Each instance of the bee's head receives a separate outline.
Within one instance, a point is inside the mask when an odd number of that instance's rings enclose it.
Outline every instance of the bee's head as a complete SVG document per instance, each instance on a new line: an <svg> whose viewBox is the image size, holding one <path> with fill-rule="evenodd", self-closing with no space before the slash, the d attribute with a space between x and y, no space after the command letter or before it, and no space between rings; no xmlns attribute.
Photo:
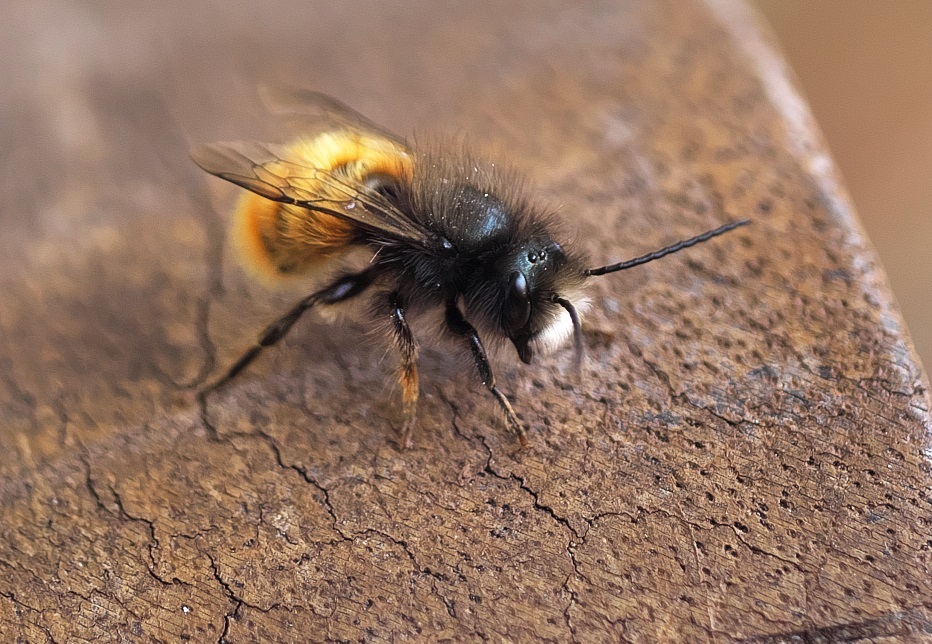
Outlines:
<svg viewBox="0 0 932 644"><path fill-rule="evenodd" d="M587 301L581 297L581 287L586 277L577 262L568 257L562 246L545 233L532 237L511 249L499 262L496 271L499 281L500 304L498 318L501 331L514 345L521 360L529 364L535 355L549 353L563 344L570 336L574 336L578 354L581 350L582 337L578 311L585 308Z"/></svg>
<svg viewBox="0 0 932 644"><path fill-rule="evenodd" d="M636 258L605 266L585 269L579 260L568 256L562 247L542 228L528 234L516 236L508 247L479 272L481 286L466 297L467 305L484 316L497 330L514 344L520 358L529 364L535 355L549 352L559 347L572 335L575 343L577 364L581 362L583 347L579 314L587 308L588 300L582 295L582 287L589 277L604 275L639 266L701 243L750 223L747 219L732 222Z"/></svg>

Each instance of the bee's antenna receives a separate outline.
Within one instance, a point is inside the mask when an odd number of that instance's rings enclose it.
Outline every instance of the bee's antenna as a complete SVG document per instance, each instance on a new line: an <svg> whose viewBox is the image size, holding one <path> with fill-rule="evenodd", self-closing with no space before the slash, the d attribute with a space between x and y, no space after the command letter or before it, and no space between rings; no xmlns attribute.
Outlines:
<svg viewBox="0 0 932 644"><path fill-rule="evenodd" d="M583 341L581 322L577 311L573 304L568 300L557 295L553 295L553 300L565 309L570 316L573 325L575 354L575 369L580 372L585 352Z"/></svg>
<svg viewBox="0 0 932 644"><path fill-rule="evenodd" d="M597 276L632 268L644 264L706 241L737 228L751 223L751 219L734 221L699 235L682 241L639 257L610 265L601 267L588 269L583 272L587 276Z"/></svg>

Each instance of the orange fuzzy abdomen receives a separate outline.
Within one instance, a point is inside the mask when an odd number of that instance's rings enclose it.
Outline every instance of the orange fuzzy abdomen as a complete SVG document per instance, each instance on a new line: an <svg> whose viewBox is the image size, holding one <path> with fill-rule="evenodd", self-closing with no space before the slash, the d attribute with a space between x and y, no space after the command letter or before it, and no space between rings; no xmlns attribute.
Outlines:
<svg viewBox="0 0 932 644"><path fill-rule="evenodd" d="M352 221L312 209L273 201L254 193L247 193L242 197L235 214L233 236L243 264L261 278L272 280L311 273L325 262L341 255L352 245L360 241L359 229ZM301 176L289 175L287 181L312 197L317 206L340 213L353 190L363 191L372 179L406 181L411 177L411 158L402 146L390 140L355 132L340 131L323 133L312 139L300 140L288 147L285 159L302 168Z"/></svg>

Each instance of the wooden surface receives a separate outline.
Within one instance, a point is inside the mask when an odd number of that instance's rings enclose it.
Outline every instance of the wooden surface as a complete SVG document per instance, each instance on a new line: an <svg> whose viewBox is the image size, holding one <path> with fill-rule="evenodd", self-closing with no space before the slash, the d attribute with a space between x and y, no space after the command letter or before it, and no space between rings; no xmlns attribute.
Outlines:
<svg viewBox="0 0 932 644"><path fill-rule="evenodd" d="M233 10L226 3L86 4L49 0L0 8L1 138L0 333L0 630L3 640L237 641L401 639L639 641L676 638L762 641L932 637L929 395L889 290L786 69L742 6L733 2L532 2L484 7L450 3L388 8L375 1L316 8L300 1ZM399 133L468 133L474 145L520 169L561 213L595 263L618 261L743 215L754 225L678 256L595 282L585 326L590 360L580 381L572 375L570 351L526 367L504 350L495 363L504 387L530 427L531 448L519 452L472 373L441 344L424 352L422 404L414 451L399 450L400 403L383 346L361 320L332 325L312 317L236 383L198 410L177 395L232 359L299 291L273 294L251 283L226 256L223 221L237 190L198 171L185 157L189 142L274 135L254 89L262 82L307 86L332 93Z"/></svg>

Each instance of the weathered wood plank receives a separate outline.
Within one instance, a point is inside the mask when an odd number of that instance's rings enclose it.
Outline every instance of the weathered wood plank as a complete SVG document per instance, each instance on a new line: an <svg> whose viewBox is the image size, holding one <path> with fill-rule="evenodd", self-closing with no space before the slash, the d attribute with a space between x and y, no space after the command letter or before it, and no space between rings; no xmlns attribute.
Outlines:
<svg viewBox="0 0 932 644"><path fill-rule="evenodd" d="M49 3L3 7L0 218L0 628L5 640L376 640L406 637L509 640L824 639L915 635L932 633L929 395L890 292L788 74L743 7L726 2L531 3L394 7L368 1L316 8L300 2L221 10L190 4ZM177 396L230 360L295 293L272 294L252 284L224 253L224 217L237 191L200 173L185 157L189 142L272 135L253 88L262 82L297 84L333 93L398 132L469 133L473 144L520 169L561 212L589 256L607 262L629 257L736 217L753 216L753 226L681 255L597 282L586 323L589 363L577 381L567 352L525 368L504 352L497 363L505 387L531 428L531 448L518 452L487 395L444 344L425 352L416 450L398 450L399 402L387 384L392 366L362 320L334 326L314 318L201 410Z"/></svg>

